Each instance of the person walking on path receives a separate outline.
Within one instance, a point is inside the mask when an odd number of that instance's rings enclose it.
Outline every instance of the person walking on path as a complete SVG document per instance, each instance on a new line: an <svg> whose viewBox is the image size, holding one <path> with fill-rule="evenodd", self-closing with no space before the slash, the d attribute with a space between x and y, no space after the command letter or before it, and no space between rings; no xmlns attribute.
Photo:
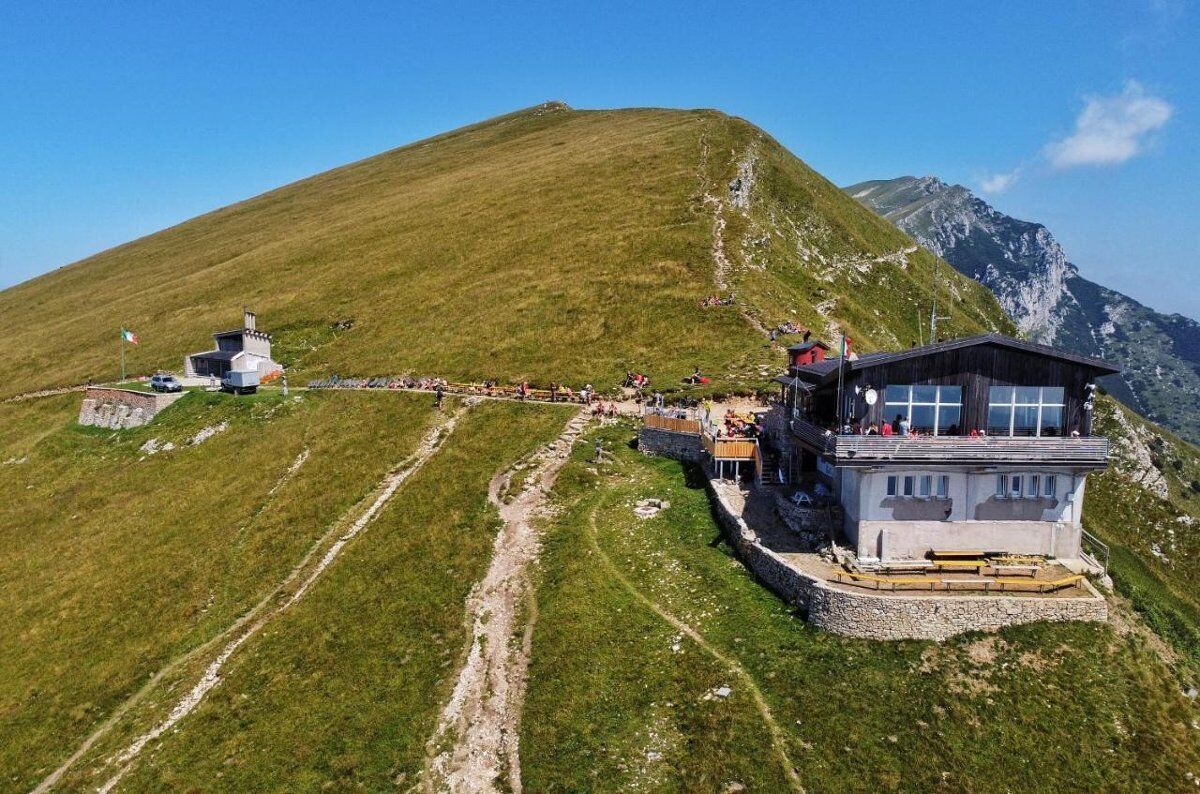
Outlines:
<svg viewBox="0 0 1200 794"><path fill-rule="evenodd" d="M604 452L602 440L598 438L595 443L595 462L599 463L602 461Z"/></svg>
<svg viewBox="0 0 1200 794"><path fill-rule="evenodd" d="M435 389L435 408L441 411L444 397L444 388L441 383L438 383Z"/></svg>

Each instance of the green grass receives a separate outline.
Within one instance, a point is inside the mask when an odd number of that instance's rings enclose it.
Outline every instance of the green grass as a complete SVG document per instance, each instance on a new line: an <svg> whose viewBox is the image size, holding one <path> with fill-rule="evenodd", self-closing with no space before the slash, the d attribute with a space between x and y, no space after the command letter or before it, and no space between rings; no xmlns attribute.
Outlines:
<svg viewBox="0 0 1200 794"><path fill-rule="evenodd" d="M557 434L567 420L571 409L486 402L473 409L426 465L404 484L369 529L352 543L301 603L282 615L228 662L221 685L157 747L151 746L123 785L128 790L302 791L327 787L391 790L398 775L412 784L423 762L425 745L455 677L468 640L464 619L465 596L486 570L499 520L485 498L490 477ZM129 740L130 726L126 725L88 757L94 762ZM87 776L85 763L68 783L83 788L102 782Z"/></svg>
<svg viewBox="0 0 1200 794"><path fill-rule="evenodd" d="M1110 572L1117 590L1127 597L1149 626L1176 650L1180 658L1180 672L1186 685L1200 685L1200 534L1195 530L1200 519L1200 494L1193 493L1189 484L1200 477L1200 450L1140 418L1110 398L1098 402L1096 427L1113 441L1113 461L1107 471L1089 476L1084 515L1085 526L1113 548ZM1168 496L1163 498L1141 484L1161 478ZM1129 451L1139 444L1150 453L1148 465Z"/></svg>
<svg viewBox="0 0 1200 794"><path fill-rule="evenodd" d="M1 788L28 789L66 757L111 712L169 660L207 641L274 586L329 524L363 496L414 445L431 413L427 398L408 395L315 394L287 401L264 394L247 400L199 393L186 396L145 427L118 432L74 425L79 394L0 405L0 460L25 460L0 466L0 633L11 641L0 643L0 750ZM174 443L177 449L148 456L138 450L150 437ZM195 447L185 443L201 429L225 422L228 428ZM308 460L272 495L268 495L306 446Z"/></svg>
<svg viewBox="0 0 1200 794"><path fill-rule="evenodd" d="M605 565L608 559L636 590L697 629L712 646L747 669L769 704L801 781L811 791L921 790L988 791L1009 787L1049 790L1167 790L1185 787L1184 773L1200 765L1200 738L1190 724L1199 714L1179 693L1174 678L1149 650L1099 624L1013 626L995 635L964 636L944 643L877 643L844 639L812 629L752 579L724 547L712 543L717 534L706 495L675 461L642 459L625 445L632 431L620 428L606 434L615 459L597 473L587 461L588 440L581 444L556 490L565 510L548 531L538 594L540 612L522 730L522 766L527 790L718 790L736 780L752 790L783 790L782 767L774 757L762 718L736 675L644 606ZM642 497L668 498L672 507L650 521L635 518L630 508ZM734 689L728 699L704 699L720 684Z"/></svg>
<svg viewBox="0 0 1200 794"><path fill-rule="evenodd" d="M735 265L733 288L763 323L797 319L824 331L814 305L832 296L842 301L831 316L844 321L862 347L905 345L917 335L912 300L928 293L930 257L921 253L910 266L875 265L868 276L827 274L803 260L783 215L825 224L805 245L827 254L870 258L911 245L909 238L849 198L747 122L710 110L575 111L558 107L526 110L388 152L227 207L0 292L0 326L12 352L0 365L0 396L47 386L116 377L118 327L136 328L142 344L126 349L130 373L180 368L183 356L210 345L210 333L236 325L243 303L258 310L260 327L277 334L278 358L293 367L293 384L311 375L440 374L452 379L556 381L612 388L628 368L648 371L659 386L674 384L697 363L725 389L763 382L757 365L778 369L782 360L735 308L699 309L698 299L715 291L712 258L713 211L701 198L706 191L725 196L738 164L729 152L758 140L763 172L751 220L730 211L725 244ZM968 280L947 274L947 282L963 296L953 311L955 332L1009 327L993 297ZM745 238L780 231L763 262L748 260Z"/></svg>

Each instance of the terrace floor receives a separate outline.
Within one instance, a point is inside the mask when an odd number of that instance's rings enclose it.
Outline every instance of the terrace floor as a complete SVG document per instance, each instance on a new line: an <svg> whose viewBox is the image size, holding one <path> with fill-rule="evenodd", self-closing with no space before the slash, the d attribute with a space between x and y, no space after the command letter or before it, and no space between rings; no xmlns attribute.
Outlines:
<svg viewBox="0 0 1200 794"><path fill-rule="evenodd" d="M798 572L825 581L828 586L853 592L877 594L883 596L943 598L968 596L1003 597L1067 598L1095 595L1094 590L1083 580L1057 590L1046 592L1032 590L982 590L983 584L998 577L971 572L936 573L926 574L912 573L902 575L906 580L920 578L936 586L948 581L951 589L921 590L921 584L907 581L902 589L892 590L885 586L877 589L871 583L853 584L837 581L837 573L846 571L843 567L810 550L802 538L779 518L775 508L777 490L770 488L744 489L730 481L713 481L715 490L731 512L740 516L757 536L761 545L775 553ZM1022 582L1028 581L1031 587L1040 582L1052 582L1072 576L1076 571L1059 561L1046 561L1032 577L1021 577Z"/></svg>

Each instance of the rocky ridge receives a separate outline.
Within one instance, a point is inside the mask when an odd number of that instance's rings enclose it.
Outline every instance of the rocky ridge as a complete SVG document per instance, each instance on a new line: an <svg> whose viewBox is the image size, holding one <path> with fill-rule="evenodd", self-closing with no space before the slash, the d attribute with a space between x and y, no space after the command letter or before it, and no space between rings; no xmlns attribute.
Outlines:
<svg viewBox="0 0 1200 794"><path fill-rule="evenodd" d="M1200 419L1191 408L1200 393L1200 323L1178 314L1162 314L1125 295L1084 278L1049 230L1041 224L1016 219L999 211L960 185L949 185L934 176L863 182L846 188L846 192L905 231L960 272L990 288L1022 333L1033 340L1108 359L1123 367L1124 373L1106 380L1105 387L1141 414L1195 441L1200 440Z"/></svg>

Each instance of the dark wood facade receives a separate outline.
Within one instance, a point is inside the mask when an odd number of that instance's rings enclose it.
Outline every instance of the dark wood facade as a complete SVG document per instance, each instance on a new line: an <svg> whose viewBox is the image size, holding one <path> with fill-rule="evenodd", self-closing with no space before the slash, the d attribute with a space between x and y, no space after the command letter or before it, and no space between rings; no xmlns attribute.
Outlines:
<svg viewBox="0 0 1200 794"><path fill-rule="evenodd" d="M832 359L811 367L791 367L789 374L794 383L784 385L784 396L789 413L800 403L800 414L815 426L835 428L838 419L880 424L895 418L886 414L885 397L888 385L950 385L962 388L961 417L956 427L960 436L987 427L990 391L992 386L1061 387L1064 391L1061 425L1050 434L1064 436L1077 429L1083 436L1090 433L1090 413L1084 410L1090 383L1117 370L1099 360L1056 354L1054 350L1000 337L982 337L977 342L936 345L895 354L872 354L856 361L844 362L842 374L842 411L837 411L838 361ZM868 405L864 395L869 387L879 395L875 406Z"/></svg>

